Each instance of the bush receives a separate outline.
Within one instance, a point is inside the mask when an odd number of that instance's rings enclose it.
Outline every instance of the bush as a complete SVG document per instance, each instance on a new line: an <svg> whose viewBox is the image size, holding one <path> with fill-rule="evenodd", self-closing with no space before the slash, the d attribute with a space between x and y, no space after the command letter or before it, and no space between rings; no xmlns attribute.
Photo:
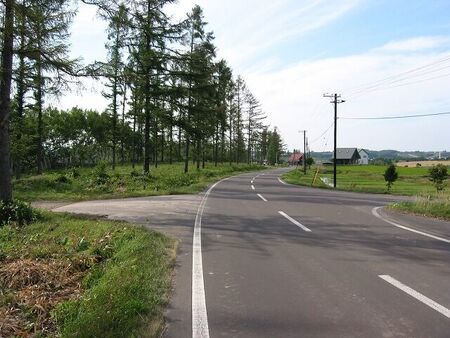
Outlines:
<svg viewBox="0 0 450 338"><path fill-rule="evenodd" d="M430 180L434 185L436 187L437 191L440 191L444 189L445 185L445 181L448 177L448 171L447 167L442 164L438 164L429 169L430 179Z"/></svg>
<svg viewBox="0 0 450 338"><path fill-rule="evenodd" d="M74 167L70 169L70 171L69 175L73 178L79 178L81 175L79 169L75 167Z"/></svg>
<svg viewBox="0 0 450 338"><path fill-rule="evenodd" d="M20 226L31 223L36 220L37 216L36 212L32 209L30 205L24 202L19 201L15 201L7 202L0 201L0 226L11 225L16 225Z"/></svg>
<svg viewBox="0 0 450 338"><path fill-rule="evenodd" d="M55 182L59 183L70 184L71 182L71 181L68 177L63 174L61 175L59 175L55 180Z"/></svg>
<svg viewBox="0 0 450 338"><path fill-rule="evenodd" d="M99 185L104 185L108 183L110 178L110 176L107 172L107 168L106 163L102 162L100 162L95 168L93 172L94 180L94 184Z"/></svg>

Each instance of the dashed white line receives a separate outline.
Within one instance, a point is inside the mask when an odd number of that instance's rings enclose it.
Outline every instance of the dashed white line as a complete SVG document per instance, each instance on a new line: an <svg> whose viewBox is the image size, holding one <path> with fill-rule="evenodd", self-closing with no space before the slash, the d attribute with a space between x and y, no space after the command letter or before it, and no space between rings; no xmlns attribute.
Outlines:
<svg viewBox="0 0 450 338"><path fill-rule="evenodd" d="M379 275L379 277L387 282L392 285L398 288L409 295L430 307L450 319L450 310L427 297L411 288L388 275Z"/></svg>
<svg viewBox="0 0 450 338"><path fill-rule="evenodd" d="M376 207L372 209L372 214L376 217L396 227L415 233L431 238L448 243L450 243L450 240L448 240L444 238L433 235L417 230L404 226L389 220L381 216L378 212L378 210L382 207Z"/></svg>
<svg viewBox="0 0 450 338"><path fill-rule="evenodd" d="M254 185L251 186L252 190L256 190L255 189Z"/></svg>
<svg viewBox="0 0 450 338"><path fill-rule="evenodd" d="M260 194L257 194L257 196L258 196L265 202L269 201Z"/></svg>
<svg viewBox="0 0 450 338"><path fill-rule="evenodd" d="M282 211L279 211L280 216L281 215L306 232L313 232L310 229L303 225L299 222L288 215Z"/></svg>

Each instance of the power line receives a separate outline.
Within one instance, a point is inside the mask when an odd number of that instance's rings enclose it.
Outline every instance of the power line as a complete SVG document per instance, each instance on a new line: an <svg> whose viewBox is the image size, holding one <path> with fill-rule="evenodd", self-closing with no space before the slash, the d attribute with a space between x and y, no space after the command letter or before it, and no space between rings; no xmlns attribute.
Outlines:
<svg viewBox="0 0 450 338"><path fill-rule="evenodd" d="M333 126L334 124L334 120L330 125L320 136L316 138L312 141L311 140L310 145L314 144L315 143L321 139Z"/></svg>
<svg viewBox="0 0 450 338"><path fill-rule="evenodd" d="M339 117L339 119L350 120L385 120L402 119L415 118L426 117L437 116L450 115L450 112L443 112L441 113L420 114L414 115L393 116L375 117Z"/></svg>
<svg viewBox="0 0 450 338"><path fill-rule="evenodd" d="M395 81L399 81L398 78L404 76L408 74L414 73L422 71L422 75L426 75L429 73L435 72L437 70L430 70L426 69L437 65L445 62L450 61L450 56L446 56L446 57L433 62L407 71L392 75L382 79L375 81L367 83L363 85L352 88L350 88L350 93L355 92L363 91L371 88L375 86L375 87L383 85L384 82L388 81L390 82ZM419 75L417 74L413 74L412 77ZM405 80L409 77L404 77ZM446 66L442 67L446 69Z"/></svg>

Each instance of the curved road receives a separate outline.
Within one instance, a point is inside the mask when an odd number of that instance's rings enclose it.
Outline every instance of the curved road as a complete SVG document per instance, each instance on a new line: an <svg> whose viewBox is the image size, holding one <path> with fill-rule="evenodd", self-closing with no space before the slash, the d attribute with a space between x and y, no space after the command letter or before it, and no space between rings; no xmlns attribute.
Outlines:
<svg viewBox="0 0 450 338"><path fill-rule="evenodd" d="M184 241L179 262L174 295L168 314L169 324L166 337L414 337L450 337L450 223L417 217L391 214L377 208L397 199L391 196L350 193L299 187L284 184L279 178L284 169L256 174L246 174L225 180L216 185L204 199L197 216L193 247L193 266L189 241Z"/></svg>

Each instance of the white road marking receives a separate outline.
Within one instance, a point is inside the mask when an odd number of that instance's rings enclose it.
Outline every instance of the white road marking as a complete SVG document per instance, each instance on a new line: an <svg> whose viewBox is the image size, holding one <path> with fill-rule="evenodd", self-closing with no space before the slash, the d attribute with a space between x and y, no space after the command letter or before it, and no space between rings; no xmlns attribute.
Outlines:
<svg viewBox="0 0 450 338"><path fill-rule="evenodd" d="M201 236L202 215L209 195L214 188L220 183L228 179L228 178L220 181L211 186L205 194L200 204L196 215L194 228L193 241L192 285L192 338L209 338L209 330L206 305L203 271L202 259Z"/></svg>
<svg viewBox="0 0 450 338"><path fill-rule="evenodd" d="M279 211L280 216L281 215L293 223L306 232L312 232L311 230L300 223L282 211Z"/></svg>
<svg viewBox="0 0 450 338"><path fill-rule="evenodd" d="M278 177L278 181L283 184L286 185L288 184L282 180Z"/></svg>
<svg viewBox="0 0 450 338"><path fill-rule="evenodd" d="M396 227L415 233L431 238L448 243L450 243L450 240L440 237L433 235L417 230L404 226L389 220L381 216L378 212L378 210L382 207L376 207L372 209L372 214L376 217Z"/></svg>
<svg viewBox="0 0 450 338"><path fill-rule="evenodd" d="M252 187L252 190L256 190L255 189L254 185L250 186Z"/></svg>
<svg viewBox="0 0 450 338"><path fill-rule="evenodd" d="M388 275L379 275L379 277L387 282L392 285L398 288L414 298L420 301L450 319L450 310L447 308L439 304L427 297L411 288Z"/></svg>
<svg viewBox="0 0 450 338"><path fill-rule="evenodd" d="M267 198L266 200L261 194L257 194L263 201L267 202Z"/></svg>

